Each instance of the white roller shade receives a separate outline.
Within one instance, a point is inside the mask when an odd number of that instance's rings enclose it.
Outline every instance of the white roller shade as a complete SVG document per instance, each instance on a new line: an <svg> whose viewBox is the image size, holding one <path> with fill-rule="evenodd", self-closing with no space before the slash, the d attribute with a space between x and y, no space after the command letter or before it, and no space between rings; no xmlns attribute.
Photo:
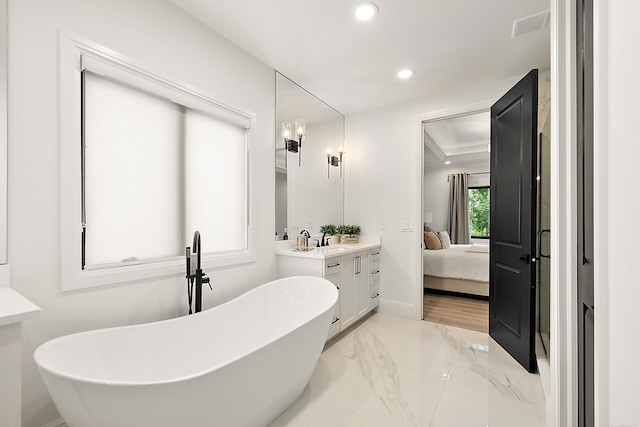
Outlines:
<svg viewBox="0 0 640 427"><path fill-rule="evenodd" d="M115 59L110 59L87 50L83 50L81 55L80 66L81 71L88 70L92 72L130 85L140 90L150 93L188 108L202 111L215 117L220 120L226 121L244 129L250 129L251 119L240 112L201 95L193 91L129 65Z"/></svg>

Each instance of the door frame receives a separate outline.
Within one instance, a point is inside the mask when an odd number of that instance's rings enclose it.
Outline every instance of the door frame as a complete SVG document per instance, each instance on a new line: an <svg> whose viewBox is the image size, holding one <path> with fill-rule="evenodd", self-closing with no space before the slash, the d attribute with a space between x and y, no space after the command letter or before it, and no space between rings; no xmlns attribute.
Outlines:
<svg viewBox="0 0 640 427"><path fill-rule="evenodd" d="M423 216L424 208L424 140L423 123L426 121L439 120L464 115L490 111L491 107L496 100L487 99L482 101L462 105L450 108L441 109L421 114L417 117L418 125L418 140L419 142L417 160L418 158L418 171L420 171L420 176L418 180L418 196L417 211L418 225L416 234L416 247L418 247L416 262L417 268L415 269L417 274L416 284L415 320L423 320L423 298L424 294L423 281L423 257L422 250L423 232L422 234L424 220Z"/></svg>

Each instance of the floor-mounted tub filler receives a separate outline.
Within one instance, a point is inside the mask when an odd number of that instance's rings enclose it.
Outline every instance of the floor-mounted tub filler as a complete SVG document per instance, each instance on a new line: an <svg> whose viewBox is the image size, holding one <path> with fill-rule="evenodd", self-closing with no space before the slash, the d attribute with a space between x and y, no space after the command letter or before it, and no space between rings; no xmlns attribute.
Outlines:
<svg viewBox="0 0 640 427"><path fill-rule="evenodd" d="M34 357L54 402L69 427L134 427L265 426L295 401L302 393L315 367L326 339L338 293L335 285L326 280L312 277L293 277L273 281L252 290L229 302L194 315L145 324L89 331L56 338L40 346L35 352Z"/></svg>

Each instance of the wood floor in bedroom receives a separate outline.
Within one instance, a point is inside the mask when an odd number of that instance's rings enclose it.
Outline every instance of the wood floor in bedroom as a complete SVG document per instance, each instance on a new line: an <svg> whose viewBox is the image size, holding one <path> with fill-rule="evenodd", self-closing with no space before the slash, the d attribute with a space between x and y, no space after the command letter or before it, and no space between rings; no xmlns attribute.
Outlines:
<svg viewBox="0 0 640 427"><path fill-rule="evenodd" d="M423 300L423 308L424 320L436 323L444 324L477 331L488 333L488 314L489 308L487 300L476 299L455 295L444 294L426 293Z"/></svg>

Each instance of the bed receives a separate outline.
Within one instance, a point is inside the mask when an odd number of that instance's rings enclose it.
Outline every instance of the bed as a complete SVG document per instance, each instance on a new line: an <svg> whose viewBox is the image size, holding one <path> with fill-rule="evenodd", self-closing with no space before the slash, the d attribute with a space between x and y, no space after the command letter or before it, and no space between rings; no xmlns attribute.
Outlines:
<svg viewBox="0 0 640 427"><path fill-rule="evenodd" d="M424 288L482 296L489 296L489 254L488 245L452 245L446 249L435 250L423 249L423 257Z"/></svg>

